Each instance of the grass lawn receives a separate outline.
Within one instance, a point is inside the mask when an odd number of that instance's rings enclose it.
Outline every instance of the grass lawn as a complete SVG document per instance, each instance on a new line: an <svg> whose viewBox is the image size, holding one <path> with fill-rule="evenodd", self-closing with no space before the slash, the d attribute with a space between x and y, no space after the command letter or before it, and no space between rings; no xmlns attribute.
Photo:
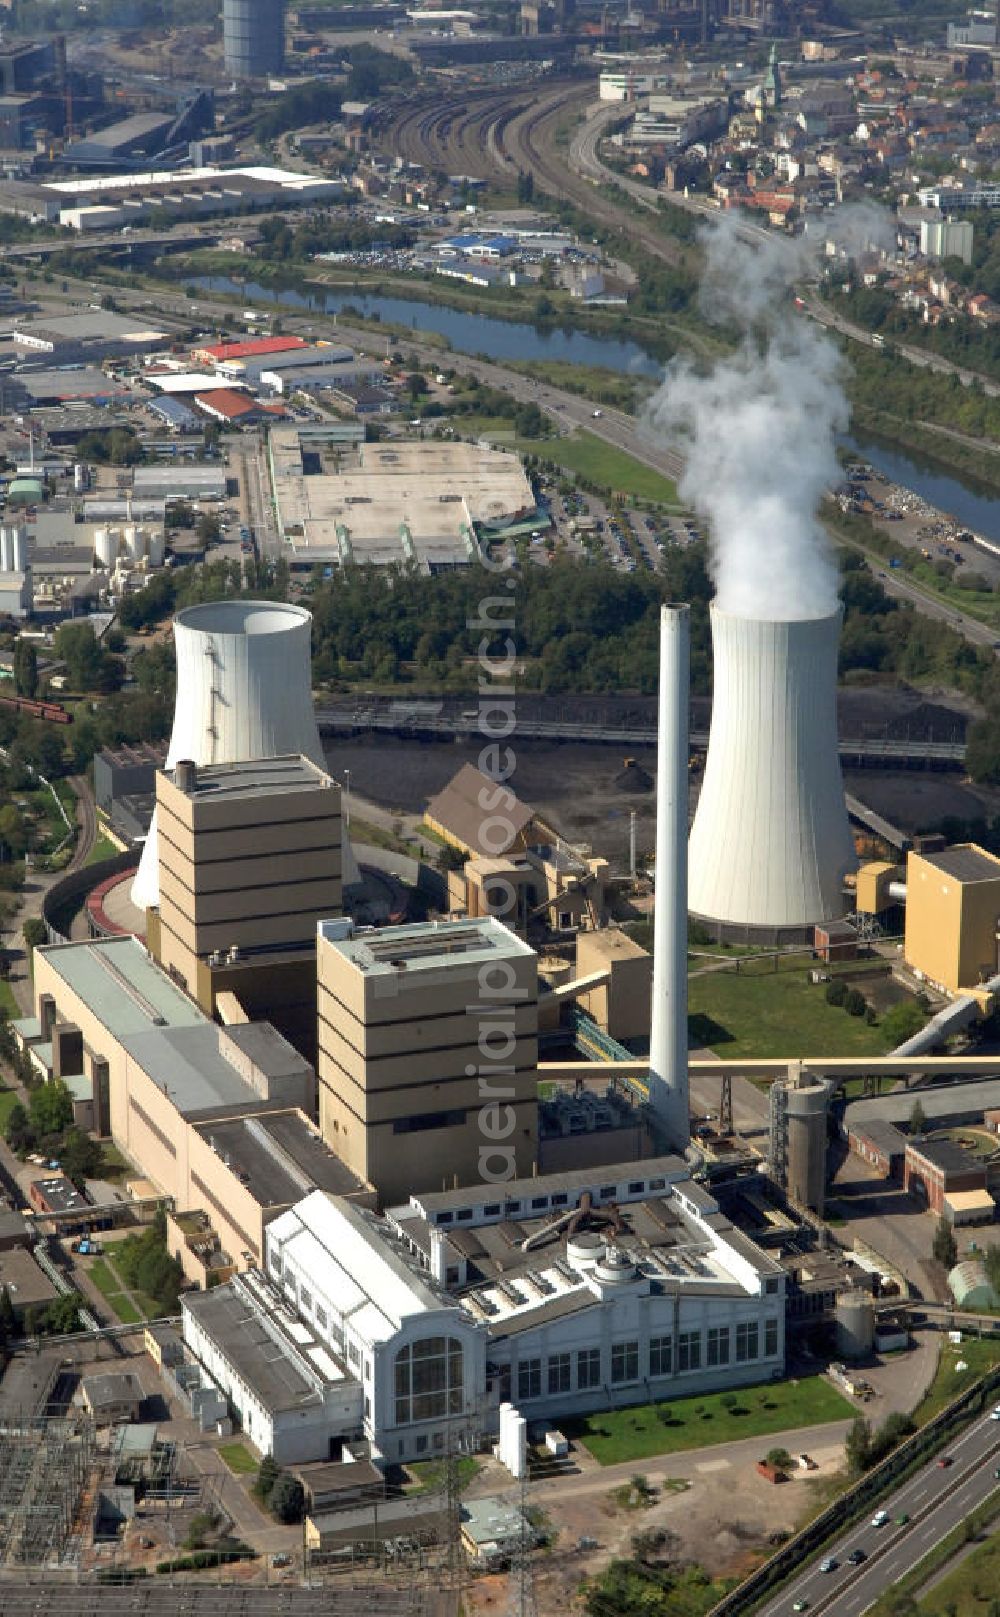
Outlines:
<svg viewBox="0 0 1000 1617"><path fill-rule="evenodd" d="M245 1475L255 1475L259 1469L259 1462L249 1450L239 1441L219 1445L218 1453L232 1473L238 1476Z"/></svg>
<svg viewBox="0 0 1000 1617"><path fill-rule="evenodd" d="M957 1565L953 1571L943 1578L926 1597L918 1602L920 1611L932 1617L978 1617L986 1609L1000 1587L1000 1533L994 1531Z"/></svg>
<svg viewBox="0 0 1000 1617"><path fill-rule="evenodd" d="M994 1338L967 1338L959 1344L943 1341L935 1377L927 1392L914 1412L914 1419L922 1426L995 1364L1000 1363L1000 1337ZM961 1372L955 1369L960 1361L969 1367Z"/></svg>
<svg viewBox="0 0 1000 1617"><path fill-rule="evenodd" d="M85 861L85 865L91 865L118 854L122 851L117 844L101 832L99 832Z"/></svg>
<svg viewBox="0 0 1000 1617"><path fill-rule="evenodd" d="M406 1464L406 1471L415 1480L416 1486L407 1490L410 1493L420 1493L443 1487L445 1480L444 1461L436 1459ZM455 1461L457 1490L461 1491L470 1484L481 1468L478 1462L470 1455L458 1455Z"/></svg>
<svg viewBox="0 0 1000 1617"><path fill-rule="evenodd" d="M10 1114L13 1108L18 1102L18 1096L16 1091L2 1087L0 1087L0 1133L5 1133Z"/></svg>
<svg viewBox="0 0 1000 1617"><path fill-rule="evenodd" d="M851 1017L841 1008L826 1003L824 985L811 983L806 969L763 973L722 971L689 978L689 1031L693 1043L717 1049L722 1056L766 1058L831 1051L843 1056L883 1054L891 1044L880 1025L867 1026L863 1017Z"/></svg>
<svg viewBox="0 0 1000 1617"><path fill-rule="evenodd" d="M5 1011L10 1019L15 1020L19 1018L21 1013L12 988L9 982L5 979L0 979L0 1011Z"/></svg>
<svg viewBox="0 0 1000 1617"><path fill-rule="evenodd" d="M103 1258L98 1258L87 1265L87 1274L122 1324L140 1324L146 1316L138 1309L122 1289L122 1282L110 1264Z"/></svg>
<svg viewBox="0 0 1000 1617"><path fill-rule="evenodd" d="M622 1409L559 1423L564 1433L582 1442L600 1464L607 1465L830 1422L849 1419L857 1412L825 1379L818 1377L764 1384L730 1393L709 1394Z"/></svg>
<svg viewBox="0 0 1000 1617"><path fill-rule="evenodd" d="M661 503L677 505L677 492L673 482L658 472L585 430L579 430L571 436L539 440L516 440L516 447L524 454L534 454L545 460L551 460L613 492Z"/></svg>

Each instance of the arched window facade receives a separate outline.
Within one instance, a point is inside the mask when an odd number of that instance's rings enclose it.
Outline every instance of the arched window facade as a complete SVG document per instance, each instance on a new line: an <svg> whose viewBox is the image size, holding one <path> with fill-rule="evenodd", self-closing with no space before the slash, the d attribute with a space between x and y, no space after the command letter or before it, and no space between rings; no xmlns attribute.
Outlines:
<svg viewBox="0 0 1000 1617"><path fill-rule="evenodd" d="M402 1425L442 1418L461 1413L463 1405L463 1349L460 1340L450 1337L438 1336L418 1340L401 1349L395 1358L395 1425Z"/></svg>

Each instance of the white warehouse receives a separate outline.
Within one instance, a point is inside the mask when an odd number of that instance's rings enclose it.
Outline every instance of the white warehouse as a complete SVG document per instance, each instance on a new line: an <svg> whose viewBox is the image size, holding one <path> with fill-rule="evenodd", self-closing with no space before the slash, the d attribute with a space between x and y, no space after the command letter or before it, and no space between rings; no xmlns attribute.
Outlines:
<svg viewBox="0 0 1000 1617"><path fill-rule="evenodd" d="M554 1418L657 1398L675 1398L777 1378L784 1370L784 1275L782 1267L733 1226L679 1158L671 1157L413 1197L381 1218L317 1190L269 1225L266 1234L266 1272L182 1300L185 1341L228 1395L252 1442L278 1457L295 1447L297 1459L329 1457L344 1439L366 1437L375 1458L410 1461L443 1449L456 1419L465 1419L479 1434L496 1433L501 1402L512 1401L529 1419ZM282 1342L327 1378L325 1393L313 1388L297 1430L276 1367L274 1345ZM262 1341L273 1413L260 1398L261 1374L252 1372L253 1338ZM236 1334L229 1294L237 1294L248 1328Z"/></svg>

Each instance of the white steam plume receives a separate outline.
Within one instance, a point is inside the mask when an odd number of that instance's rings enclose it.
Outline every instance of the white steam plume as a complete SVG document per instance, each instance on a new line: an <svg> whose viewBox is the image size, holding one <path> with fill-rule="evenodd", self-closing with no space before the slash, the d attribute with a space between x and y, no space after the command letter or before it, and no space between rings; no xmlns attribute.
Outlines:
<svg viewBox="0 0 1000 1617"><path fill-rule="evenodd" d="M836 346L791 306L791 289L807 271L812 250L801 238L764 240L759 248L748 246L737 224L724 217L707 234L703 297L713 317L737 324L743 334L738 349L702 375L688 361L673 361L650 407L655 426L666 431L687 459L679 485L681 497L708 521L711 568L719 607L736 615L767 620L803 619L829 615L837 605L837 567L816 513L824 489L840 480L834 436L848 425L849 409L840 380L841 360Z"/></svg>

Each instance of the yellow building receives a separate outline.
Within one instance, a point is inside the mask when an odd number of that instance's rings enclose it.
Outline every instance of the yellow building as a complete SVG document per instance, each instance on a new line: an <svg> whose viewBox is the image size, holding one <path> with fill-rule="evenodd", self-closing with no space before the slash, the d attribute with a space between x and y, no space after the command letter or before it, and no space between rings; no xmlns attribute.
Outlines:
<svg viewBox="0 0 1000 1617"><path fill-rule="evenodd" d="M962 844L936 852L908 854L904 956L908 966L931 985L950 993L973 991L998 972L998 928L1000 924L1000 859L974 844Z"/></svg>

